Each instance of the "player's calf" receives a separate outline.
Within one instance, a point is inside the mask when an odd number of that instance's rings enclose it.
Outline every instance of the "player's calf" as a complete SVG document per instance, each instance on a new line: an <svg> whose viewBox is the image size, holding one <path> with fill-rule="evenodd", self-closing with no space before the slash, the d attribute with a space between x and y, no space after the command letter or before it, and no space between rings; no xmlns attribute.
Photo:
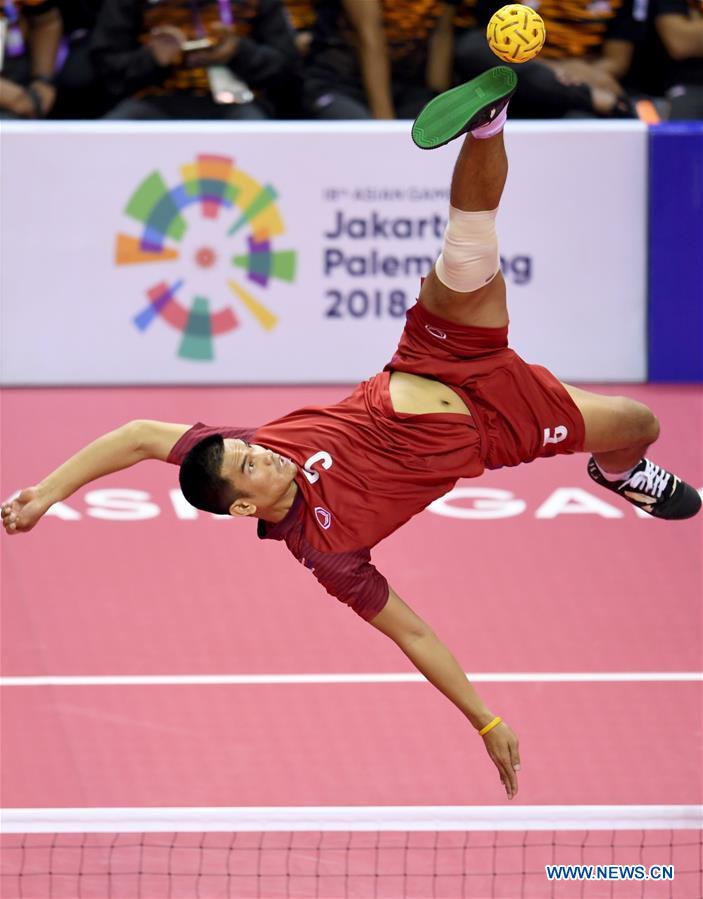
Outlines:
<svg viewBox="0 0 703 899"><path fill-rule="evenodd" d="M658 439L660 432L659 421L651 409L644 404L626 397L598 397L596 403L583 404L577 401L582 413L586 427L586 449L591 451L602 470L612 473L618 473L627 470L640 461L649 447ZM576 388L568 387L573 399Z"/></svg>

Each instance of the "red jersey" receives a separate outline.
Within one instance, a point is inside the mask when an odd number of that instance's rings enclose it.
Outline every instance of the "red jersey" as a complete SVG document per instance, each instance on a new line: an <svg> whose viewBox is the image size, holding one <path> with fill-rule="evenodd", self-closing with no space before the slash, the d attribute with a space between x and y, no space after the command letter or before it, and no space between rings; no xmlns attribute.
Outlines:
<svg viewBox="0 0 703 899"><path fill-rule="evenodd" d="M453 487L459 477L478 477L486 467L512 466L541 457L582 450L585 430L581 414L560 382L544 368L527 364L507 346L508 328L470 328L441 320L418 303L408 313L404 333L387 370L360 384L350 396L334 406L309 406L255 429L195 426L176 443L168 459L178 465L196 442L214 433L255 442L293 460L298 465L296 498L287 516L276 525L260 521L258 531L261 538L282 540L297 559L311 569L324 588L369 621L384 607L388 597L388 583L370 562L370 548ZM462 396L472 416L446 413L415 415L394 412L388 384L393 369L441 380Z"/></svg>
<svg viewBox="0 0 703 899"><path fill-rule="evenodd" d="M383 372L359 385L351 395L336 405L306 407L255 429L196 425L178 441L168 459L179 465L193 445L214 432L256 443L292 459L298 467L296 500L288 514L279 524L260 522L258 533L263 538L283 540L295 557L309 568L330 593L350 605L364 618L374 617L387 601L388 584L370 563L370 549L437 498L446 494L460 477L476 477L483 472L479 435L470 416L451 413L415 415L394 412L389 393L390 372Z"/></svg>

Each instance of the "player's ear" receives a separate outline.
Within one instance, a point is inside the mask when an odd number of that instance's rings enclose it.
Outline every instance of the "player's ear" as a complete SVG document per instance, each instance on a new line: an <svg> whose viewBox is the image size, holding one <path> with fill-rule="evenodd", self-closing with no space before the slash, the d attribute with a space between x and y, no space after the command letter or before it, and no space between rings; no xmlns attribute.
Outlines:
<svg viewBox="0 0 703 899"><path fill-rule="evenodd" d="M256 514L257 506L249 502L244 498L240 497L233 502L229 508L229 514L233 516L248 517Z"/></svg>

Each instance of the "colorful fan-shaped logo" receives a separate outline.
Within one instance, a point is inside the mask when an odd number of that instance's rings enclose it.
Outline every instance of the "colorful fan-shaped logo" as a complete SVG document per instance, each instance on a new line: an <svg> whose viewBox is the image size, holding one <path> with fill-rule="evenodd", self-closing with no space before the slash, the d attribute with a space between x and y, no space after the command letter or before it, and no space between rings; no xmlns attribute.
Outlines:
<svg viewBox="0 0 703 899"><path fill-rule="evenodd" d="M291 250L274 250L273 239L284 233L284 224L276 205L277 193L271 185L262 185L236 166L234 160L225 156L197 155L195 162L181 166L182 182L170 188L158 171L150 173L131 195L124 212L143 227L138 237L118 232L115 249L116 265L167 264L168 268L181 264L178 275L153 281L145 290L147 302L132 321L143 333L159 318L182 333L178 354L182 358L201 361L214 359L214 339L241 326L239 303L262 329L269 331L277 325L278 317L258 294L270 288L275 280L291 283L295 279L296 253ZM221 294L236 298L235 306L216 302ZM243 270L246 274L246 288L231 269ZM234 213L234 220L224 221L228 213ZM222 256L229 257L223 270Z"/></svg>

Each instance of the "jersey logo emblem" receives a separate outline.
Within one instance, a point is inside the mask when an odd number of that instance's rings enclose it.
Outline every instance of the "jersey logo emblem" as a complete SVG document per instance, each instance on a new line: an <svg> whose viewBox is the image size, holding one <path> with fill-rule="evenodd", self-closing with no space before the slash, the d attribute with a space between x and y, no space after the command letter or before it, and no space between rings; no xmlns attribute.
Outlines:
<svg viewBox="0 0 703 899"><path fill-rule="evenodd" d="M322 507L317 506L314 510L317 521L322 529L327 530L331 526L332 520L332 516L330 512Z"/></svg>
<svg viewBox="0 0 703 899"><path fill-rule="evenodd" d="M438 339L443 340L447 340L447 334L443 331L438 328L426 324L425 328L430 334Z"/></svg>

